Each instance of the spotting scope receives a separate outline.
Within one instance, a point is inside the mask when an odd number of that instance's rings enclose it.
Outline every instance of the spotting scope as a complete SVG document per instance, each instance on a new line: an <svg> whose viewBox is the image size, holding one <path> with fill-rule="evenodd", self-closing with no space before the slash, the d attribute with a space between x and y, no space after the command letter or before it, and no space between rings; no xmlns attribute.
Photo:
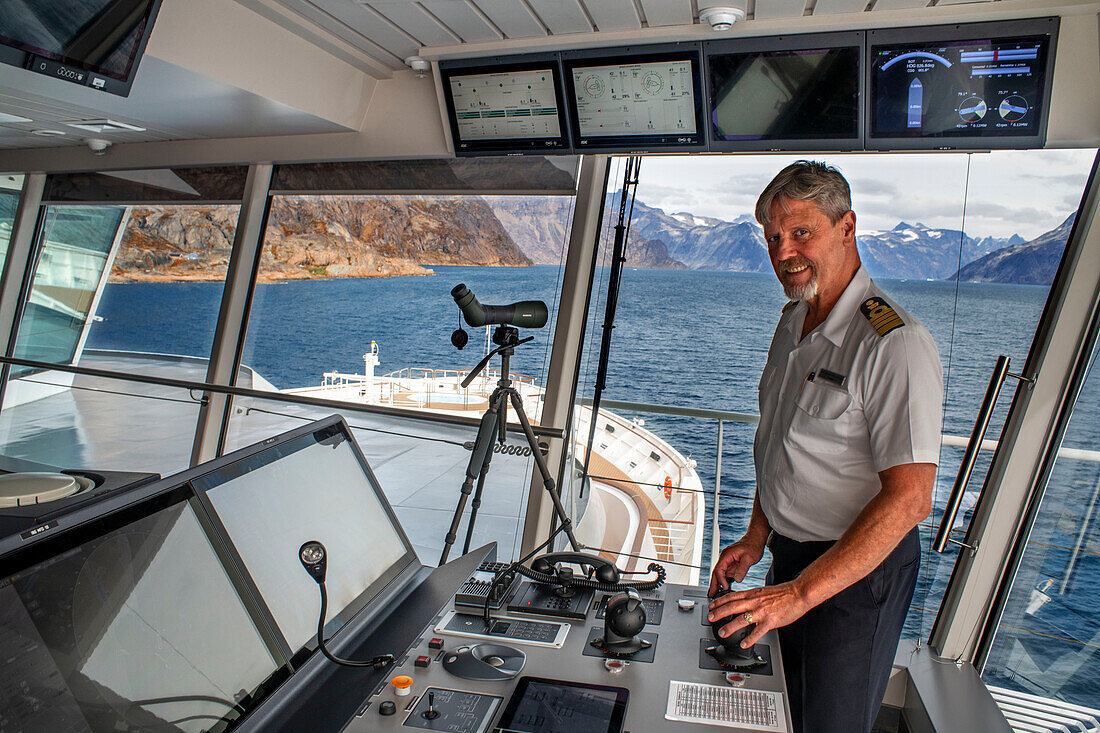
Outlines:
<svg viewBox="0 0 1100 733"><path fill-rule="evenodd" d="M465 284L460 284L452 289L451 294L469 326L478 327L489 325L509 325L526 328L542 328L548 322L548 307L541 301L522 301L507 305L482 305Z"/></svg>

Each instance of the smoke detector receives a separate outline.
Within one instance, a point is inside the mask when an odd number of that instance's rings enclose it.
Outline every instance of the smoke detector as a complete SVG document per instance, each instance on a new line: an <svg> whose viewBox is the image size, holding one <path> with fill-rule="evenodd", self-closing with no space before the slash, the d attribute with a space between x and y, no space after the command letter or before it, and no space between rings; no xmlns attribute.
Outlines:
<svg viewBox="0 0 1100 733"><path fill-rule="evenodd" d="M85 142L94 155L101 156L105 155L108 149L112 145L111 141L100 138L87 138Z"/></svg>
<svg viewBox="0 0 1100 733"><path fill-rule="evenodd" d="M415 71L418 78L425 78L428 74L431 68L430 62L418 56L411 56L404 59L404 63L410 68Z"/></svg>
<svg viewBox="0 0 1100 733"><path fill-rule="evenodd" d="M746 13L744 8L729 6L715 6L717 7L701 8L699 12L699 19L701 23L709 23L713 31L725 31L730 29L734 23L745 19Z"/></svg>

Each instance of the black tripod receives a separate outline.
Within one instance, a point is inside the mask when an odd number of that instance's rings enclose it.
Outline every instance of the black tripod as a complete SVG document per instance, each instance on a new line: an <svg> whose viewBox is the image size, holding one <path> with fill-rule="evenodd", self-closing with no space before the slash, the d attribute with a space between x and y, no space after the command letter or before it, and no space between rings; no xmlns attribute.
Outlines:
<svg viewBox="0 0 1100 733"><path fill-rule="evenodd" d="M499 346L483 358L461 383L465 389L485 367L493 356L498 354L502 357L501 376L489 400L489 406L482 417L453 519L446 537L439 564L444 565L455 540L468 497L474 495L462 554L469 552L473 529L480 504L485 481L493 454L492 447L495 438L502 444L506 442L507 406L510 401L518 417L545 488L552 500L557 517L574 550L579 548L555 482L551 476L530 423L523 409L521 397L512 385L509 372L510 360L516 346L531 341L533 337L520 339L518 328L500 324L493 333L493 341ZM476 492L473 486L476 479Z"/></svg>

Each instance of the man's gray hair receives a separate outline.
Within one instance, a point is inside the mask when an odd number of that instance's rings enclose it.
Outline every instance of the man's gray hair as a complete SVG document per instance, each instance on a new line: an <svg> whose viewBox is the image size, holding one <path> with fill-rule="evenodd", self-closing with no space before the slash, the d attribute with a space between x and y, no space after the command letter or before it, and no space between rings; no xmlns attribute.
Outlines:
<svg viewBox="0 0 1100 733"><path fill-rule="evenodd" d="M802 200L814 202L834 225L851 207L851 198L849 185L841 173L834 167L818 161L799 160L780 171L762 192L756 204L755 217L761 225L769 224L771 207L777 200L784 212L790 213L787 200Z"/></svg>

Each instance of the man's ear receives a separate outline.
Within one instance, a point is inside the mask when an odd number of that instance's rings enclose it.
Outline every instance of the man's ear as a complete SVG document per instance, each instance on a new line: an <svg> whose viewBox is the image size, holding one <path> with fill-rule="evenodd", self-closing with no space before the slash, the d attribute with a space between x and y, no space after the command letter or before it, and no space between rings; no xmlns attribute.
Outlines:
<svg viewBox="0 0 1100 733"><path fill-rule="evenodd" d="M850 210L843 215L838 223L842 226L843 234L846 242L855 243L855 238L856 216L854 211Z"/></svg>

